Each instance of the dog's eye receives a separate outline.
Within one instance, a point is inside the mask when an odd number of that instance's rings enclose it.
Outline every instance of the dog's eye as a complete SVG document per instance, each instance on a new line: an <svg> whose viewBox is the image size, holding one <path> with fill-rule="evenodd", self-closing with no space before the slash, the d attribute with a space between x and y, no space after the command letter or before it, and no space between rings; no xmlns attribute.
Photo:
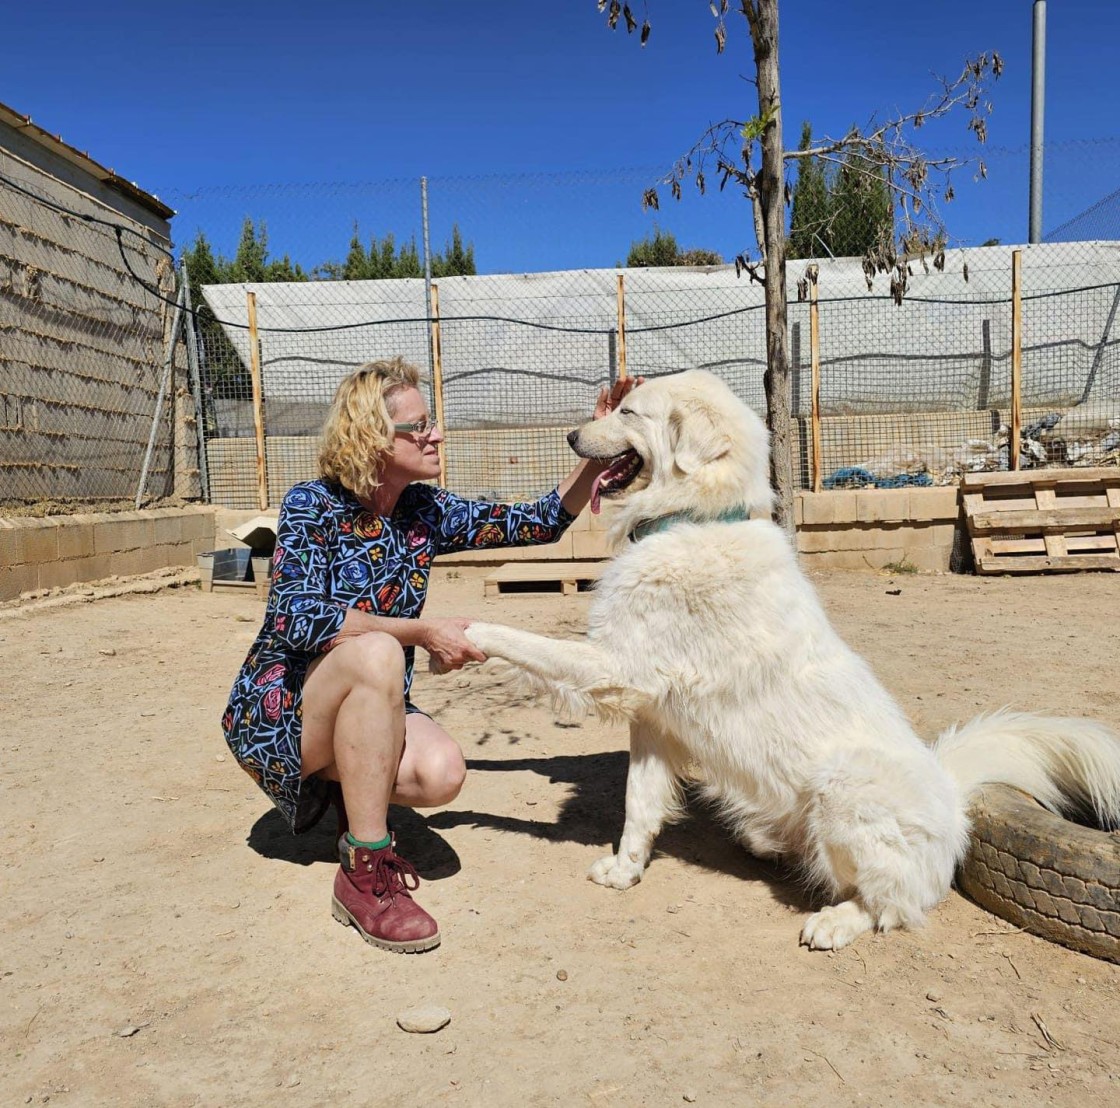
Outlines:
<svg viewBox="0 0 1120 1108"><path fill-rule="evenodd" d="M624 415L632 415L636 414L633 409L625 407L619 408L619 414Z"/></svg>

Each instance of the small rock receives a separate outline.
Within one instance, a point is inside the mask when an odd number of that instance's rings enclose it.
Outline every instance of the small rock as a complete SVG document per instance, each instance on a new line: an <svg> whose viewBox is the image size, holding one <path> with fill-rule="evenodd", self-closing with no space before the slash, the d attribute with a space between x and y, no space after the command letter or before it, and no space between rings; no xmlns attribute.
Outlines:
<svg viewBox="0 0 1120 1108"><path fill-rule="evenodd" d="M676 914L682 909L680 904L675 905L671 905L666 908L667 912L671 914Z"/></svg>
<svg viewBox="0 0 1120 1108"><path fill-rule="evenodd" d="M943 998L942 994L938 990L931 989L926 994L926 999L934 1003L940 1002Z"/></svg>
<svg viewBox="0 0 1120 1108"><path fill-rule="evenodd" d="M1086 978L1080 976L1076 978L1076 982L1081 985L1086 984Z"/></svg>
<svg viewBox="0 0 1120 1108"><path fill-rule="evenodd" d="M396 1021L399 1027L406 1032L415 1033L433 1033L439 1031L449 1023L452 1017L450 1011L443 1007L432 1005L426 1005L405 1010L398 1014Z"/></svg>
<svg viewBox="0 0 1120 1108"><path fill-rule="evenodd" d="M112 647L107 649L101 649L97 652L101 655L111 657L116 655L116 651Z"/></svg>
<svg viewBox="0 0 1120 1108"><path fill-rule="evenodd" d="M566 981L568 978L568 974L566 970L562 969L557 971L556 976L557 980L562 981Z"/></svg>
<svg viewBox="0 0 1120 1108"><path fill-rule="evenodd" d="M687 1092L683 1094L683 1100L688 1103L694 1103L697 1098L695 1092Z"/></svg>
<svg viewBox="0 0 1120 1108"><path fill-rule="evenodd" d="M221 754L217 755L215 760L218 762L224 762L226 759L224 755Z"/></svg>
<svg viewBox="0 0 1120 1108"><path fill-rule="evenodd" d="M901 595L902 589L885 589L887 595L896 596Z"/></svg>
<svg viewBox="0 0 1120 1108"><path fill-rule="evenodd" d="M115 1032L118 1037L126 1038L134 1036L139 1032L140 1028L134 1025L128 1025Z"/></svg>

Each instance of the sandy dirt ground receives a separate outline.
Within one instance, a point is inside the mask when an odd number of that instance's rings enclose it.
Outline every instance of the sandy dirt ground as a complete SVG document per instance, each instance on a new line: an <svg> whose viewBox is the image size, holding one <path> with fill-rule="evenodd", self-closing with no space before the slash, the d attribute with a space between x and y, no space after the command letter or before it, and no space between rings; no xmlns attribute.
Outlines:
<svg viewBox="0 0 1120 1108"><path fill-rule="evenodd" d="M25 605L0 617L3 714L0 999L0 1099L4 1104L115 1105L806 1105L1120 1104L1120 969L1019 932L952 892L923 930L866 938L838 954L810 953L796 944L807 902L789 876L742 853L700 806L663 836L643 883L622 894L587 882L584 871L615 842L621 827L627 739L623 728L590 720L561 727L547 707L524 701L486 670L418 679L415 697L461 739L472 772L458 801L434 813L394 812L401 848L425 877L419 899L441 922L443 946L419 957L380 953L330 918L334 816L297 840L225 751L218 724L230 683L257 629L263 606L250 595L189 587L63 606ZM952 721L1004 704L1118 719L1120 576L1086 575L1022 580L829 574L814 578L839 628L872 663L927 737ZM486 598L477 572L437 572L428 610L498 620L564 636L581 632L588 596L538 595ZM395 1017L418 1003L446 1006L453 1019L436 1035L405 1034Z"/></svg>

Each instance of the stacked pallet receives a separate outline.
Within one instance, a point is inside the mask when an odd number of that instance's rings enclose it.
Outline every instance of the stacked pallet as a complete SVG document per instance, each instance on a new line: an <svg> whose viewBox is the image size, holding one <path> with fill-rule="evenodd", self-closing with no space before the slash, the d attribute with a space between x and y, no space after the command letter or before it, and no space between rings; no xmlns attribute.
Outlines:
<svg viewBox="0 0 1120 1108"><path fill-rule="evenodd" d="M963 505L978 574L1120 569L1120 467L1110 467L968 474L961 479Z"/></svg>

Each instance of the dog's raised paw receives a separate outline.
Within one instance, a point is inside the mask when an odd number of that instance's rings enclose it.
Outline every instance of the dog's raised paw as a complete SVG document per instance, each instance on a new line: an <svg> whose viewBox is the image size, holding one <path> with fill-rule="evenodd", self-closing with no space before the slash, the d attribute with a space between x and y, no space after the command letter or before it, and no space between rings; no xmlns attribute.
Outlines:
<svg viewBox="0 0 1120 1108"><path fill-rule="evenodd" d="M874 926L872 918L856 901L850 900L837 905L828 907L810 916L806 921L800 934L800 943L814 950L838 950L848 945L858 936Z"/></svg>
<svg viewBox="0 0 1120 1108"><path fill-rule="evenodd" d="M608 855L596 861L590 868L587 875L588 879L603 886L623 890L627 889L638 883L641 878L641 872L634 873L633 871L620 865L616 855Z"/></svg>

